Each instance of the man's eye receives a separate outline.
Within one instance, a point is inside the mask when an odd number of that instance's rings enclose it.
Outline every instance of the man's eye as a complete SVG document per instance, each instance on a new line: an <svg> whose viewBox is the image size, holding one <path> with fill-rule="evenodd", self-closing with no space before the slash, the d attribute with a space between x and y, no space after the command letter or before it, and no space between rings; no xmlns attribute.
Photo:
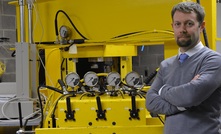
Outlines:
<svg viewBox="0 0 221 134"><path fill-rule="evenodd" d="M174 23L174 26L178 27L179 25L180 27L180 23Z"/></svg>
<svg viewBox="0 0 221 134"><path fill-rule="evenodd" d="M194 24L190 22L189 21L186 25L189 27L193 26Z"/></svg>

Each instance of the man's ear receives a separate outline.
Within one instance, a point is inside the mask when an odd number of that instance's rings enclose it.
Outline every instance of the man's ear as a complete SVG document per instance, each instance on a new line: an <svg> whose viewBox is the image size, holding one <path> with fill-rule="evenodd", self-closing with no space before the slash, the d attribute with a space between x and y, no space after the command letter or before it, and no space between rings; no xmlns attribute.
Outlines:
<svg viewBox="0 0 221 134"><path fill-rule="evenodd" d="M205 27L205 21L203 21L200 25L200 27L201 33Z"/></svg>

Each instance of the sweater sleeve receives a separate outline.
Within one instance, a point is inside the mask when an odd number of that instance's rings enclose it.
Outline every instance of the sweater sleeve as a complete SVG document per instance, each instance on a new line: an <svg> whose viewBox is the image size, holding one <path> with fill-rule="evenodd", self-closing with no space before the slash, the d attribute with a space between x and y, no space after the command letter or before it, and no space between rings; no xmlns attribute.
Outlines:
<svg viewBox="0 0 221 134"><path fill-rule="evenodd" d="M185 84L177 86L166 85L162 90L160 96L167 101L173 105L180 107L188 107L197 106L203 102L205 100L217 89L221 86L221 59L220 55L208 55L204 60L198 72L199 75L200 73L200 77Z"/></svg>
<svg viewBox="0 0 221 134"><path fill-rule="evenodd" d="M177 108L177 107L173 105L161 97L158 93L159 89L163 86L162 73L161 69L159 69L158 73L154 81L151 86L151 87L148 91L146 95L146 106L147 110L151 112L151 113L160 114L170 115L175 114L179 112L180 112Z"/></svg>

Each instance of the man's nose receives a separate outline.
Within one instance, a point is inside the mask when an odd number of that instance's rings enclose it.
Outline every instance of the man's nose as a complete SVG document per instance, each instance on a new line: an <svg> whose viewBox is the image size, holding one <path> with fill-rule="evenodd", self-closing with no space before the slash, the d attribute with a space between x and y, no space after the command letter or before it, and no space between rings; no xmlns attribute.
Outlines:
<svg viewBox="0 0 221 134"><path fill-rule="evenodd" d="M187 33L186 26L184 25L182 25L180 31L182 33Z"/></svg>

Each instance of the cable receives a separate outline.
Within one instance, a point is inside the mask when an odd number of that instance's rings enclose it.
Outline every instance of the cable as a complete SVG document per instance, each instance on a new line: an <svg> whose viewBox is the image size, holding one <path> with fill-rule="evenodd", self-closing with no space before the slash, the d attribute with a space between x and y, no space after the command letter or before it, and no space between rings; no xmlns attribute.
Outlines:
<svg viewBox="0 0 221 134"><path fill-rule="evenodd" d="M41 111L42 118L41 119L40 128L44 127L43 126L43 122L44 118L43 110L42 101L40 95L40 88L44 87L50 89L54 91L62 94L64 92L53 87L47 86L41 86L43 85L39 86L37 90L38 97L40 104L39 102Z"/></svg>
<svg viewBox="0 0 221 134"><path fill-rule="evenodd" d="M111 40L110 41L123 39L135 36L143 35L147 34L162 33L170 35L174 35L173 31L167 30L159 30L153 29L155 30L142 31L130 33L118 36L111 38ZM158 38L163 38L161 37L160 37Z"/></svg>
<svg viewBox="0 0 221 134"><path fill-rule="evenodd" d="M118 90L117 93L118 91L121 95L124 100L124 95L122 91L123 90Z"/></svg>
<svg viewBox="0 0 221 134"><path fill-rule="evenodd" d="M110 38L113 39L123 37L130 35L131 35L135 34L140 33L145 31L139 31L135 32L132 32L120 35Z"/></svg>
<svg viewBox="0 0 221 134"><path fill-rule="evenodd" d="M158 67L157 69L148 76L144 81L144 82L147 86L150 82L156 75L159 69Z"/></svg>
<svg viewBox="0 0 221 134"><path fill-rule="evenodd" d="M5 113L4 109L5 110L5 108L7 104L13 101L17 101L20 100L21 102L22 100L32 100L32 101L36 101L36 99L33 99L34 98L16 97L16 98L13 98L7 101L2 105L1 112L2 112L3 117L5 117L6 119L8 119L8 120L15 120L9 117ZM27 117L23 117L26 118L29 117L30 115L27 116ZM32 115L32 114L31 115Z"/></svg>
<svg viewBox="0 0 221 134"><path fill-rule="evenodd" d="M207 38L206 28L204 28L203 31L204 38L205 44L209 49L208 36ZM197 2L200 6L200 0L197 0Z"/></svg>
<svg viewBox="0 0 221 134"><path fill-rule="evenodd" d="M60 75L61 79L62 81L63 79L63 74L62 73L63 69L63 65L66 59L67 58L63 58L60 66L60 70L61 72L60 73L61 77Z"/></svg>
<svg viewBox="0 0 221 134"><path fill-rule="evenodd" d="M88 92L83 93L80 97L80 101L85 95L92 95L92 93Z"/></svg>
<svg viewBox="0 0 221 134"><path fill-rule="evenodd" d="M40 25L42 29L42 35L41 33L40 43L44 35L44 28L41 20L39 16L39 15L38 11L39 13L37 6L36 7L32 1L32 5L33 5L36 16L36 19L33 30L32 32L33 33L34 33L34 31L36 27L38 20L40 23ZM46 73L47 74L47 71L42 60L40 55L38 51L37 52L40 62L42 65ZM50 75L45 75L49 78L49 81L51 82L52 86L53 84L49 76ZM15 53L12 53L12 56L15 56ZM32 33L32 38L34 37Z"/></svg>
<svg viewBox="0 0 221 134"><path fill-rule="evenodd" d="M58 26L57 22L58 24L57 20L58 14L61 12L66 16L71 24L79 35L83 38L87 40L88 40L86 37L81 34L72 21L68 15L62 10L58 10L55 17L55 28L57 38L59 34L58 33Z"/></svg>
<svg viewBox="0 0 221 134"><path fill-rule="evenodd" d="M62 94L55 102L55 104L53 108L53 111L51 115L54 115L57 105L59 101L60 100L65 97L66 99L66 97L70 97L72 95L68 94ZM50 114L49 113L49 115L50 115Z"/></svg>
<svg viewBox="0 0 221 134"><path fill-rule="evenodd" d="M54 118L54 115L56 107L59 101L60 100L65 97L68 97L73 95L67 94L63 94L58 98L57 98L53 105L53 108L50 109L45 120L48 120L48 118ZM55 125L53 124L52 124L53 126Z"/></svg>
<svg viewBox="0 0 221 134"><path fill-rule="evenodd" d="M33 5L35 11L36 17L36 22L35 20L36 24L35 22L33 30L32 32L34 33L35 28L36 30L37 23L39 20L42 31L42 33L40 39L39 44L41 44L41 42L44 36L44 28L41 20L39 16L38 6L33 3L32 5ZM54 86L54 85L50 76L48 73L48 72L42 59L39 53L39 51L37 51L38 57L43 68L44 68L46 76L49 80L52 86ZM54 49L49 53L50 55L54 50ZM33 36L32 39L34 36L34 34L31 35Z"/></svg>
<svg viewBox="0 0 221 134"><path fill-rule="evenodd" d="M56 106L59 100L64 97L66 96L70 96L73 94L64 94L64 95L62 93L64 92L61 90L59 90L56 88L48 86L39 86L37 91L40 104L41 114L42 115L41 118L40 128L42 128L44 124L43 122L44 120L44 115L43 110L44 112L43 107L41 102L42 102L40 95L40 88L44 87L59 93L61 94L62 94L57 100L56 100L54 104L52 104L52 108L50 108L48 113L46 117L46 121L48 117L49 119L49 115L50 117L53 116L54 112L55 112ZM50 97L50 99L52 95L53 97L53 93ZM47 103L49 101L48 99Z"/></svg>
<svg viewBox="0 0 221 134"><path fill-rule="evenodd" d="M158 117L162 124L164 124L164 122L162 118L157 114L153 113L150 113L151 117Z"/></svg>
<svg viewBox="0 0 221 134"><path fill-rule="evenodd" d="M43 126L44 115L43 112L43 108L40 95L40 90L41 86L39 86L37 90L38 97L39 101L39 105L41 110L41 117L40 128L44 127Z"/></svg>
<svg viewBox="0 0 221 134"><path fill-rule="evenodd" d="M146 98L145 95L142 94L138 92L136 93L142 98Z"/></svg>
<svg viewBox="0 0 221 134"><path fill-rule="evenodd" d="M40 40L40 42L42 41L44 34L44 28L41 20L39 16L38 6L35 6L35 4L32 4L34 8L36 15L36 22L33 29L33 34L34 32L34 31L37 25L38 20L39 20L41 28L42 28L42 32ZM32 38L35 36L32 34L33 37ZM41 43L39 43L39 44L40 44Z"/></svg>

